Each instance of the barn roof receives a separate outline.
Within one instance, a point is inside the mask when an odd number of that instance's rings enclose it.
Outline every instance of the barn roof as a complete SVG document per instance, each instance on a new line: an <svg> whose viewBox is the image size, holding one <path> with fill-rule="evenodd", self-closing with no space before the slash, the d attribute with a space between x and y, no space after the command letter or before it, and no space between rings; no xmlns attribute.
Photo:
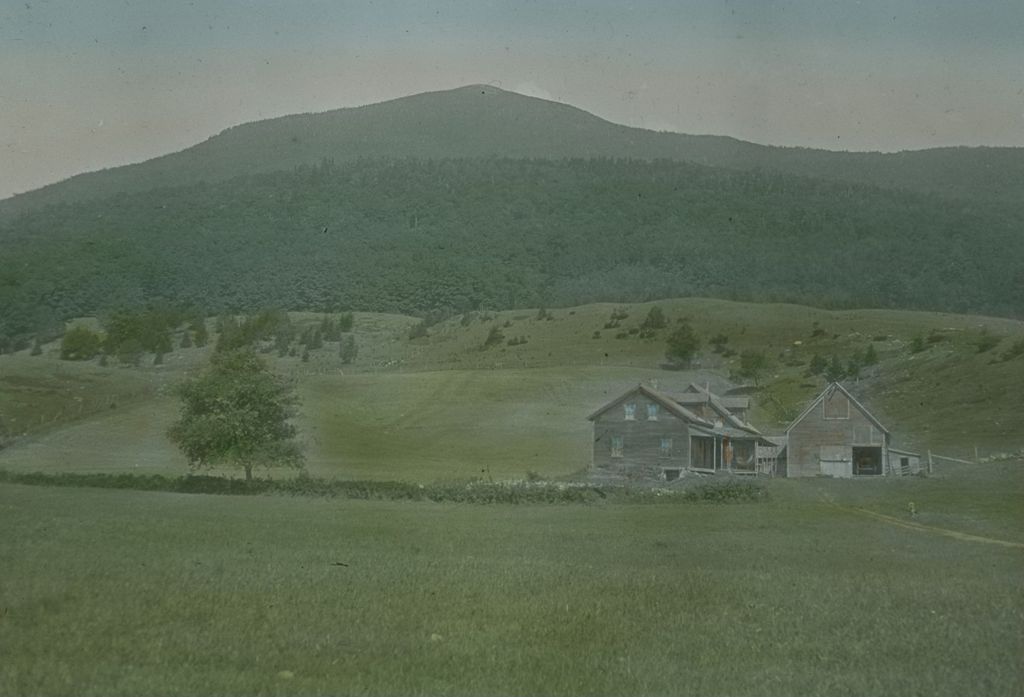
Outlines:
<svg viewBox="0 0 1024 697"><path fill-rule="evenodd" d="M593 420L606 411L616 406L634 394L642 394L662 406L668 411L679 418L694 424L713 427L712 423L702 418L664 394L642 384L639 384L635 387L630 389L618 397L599 408L588 416L588 420Z"/></svg>
<svg viewBox="0 0 1024 697"><path fill-rule="evenodd" d="M831 394L837 389L842 392L859 411L870 421L886 434L890 434L890 431L883 425L847 390L839 382L834 382L829 384L807 408L787 427L786 432L787 436L792 429L818 406L826 396Z"/></svg>

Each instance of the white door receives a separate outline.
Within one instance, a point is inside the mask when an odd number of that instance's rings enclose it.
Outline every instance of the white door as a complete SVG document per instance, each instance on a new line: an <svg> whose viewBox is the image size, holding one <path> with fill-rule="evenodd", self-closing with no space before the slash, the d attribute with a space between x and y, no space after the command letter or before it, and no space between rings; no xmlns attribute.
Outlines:
<svg viewBox="0 0 1024 697"><path fill-rule="evenodd" d="M852 478L853 474L852 461L852 446L821 446L819 455L820 471L822 475L841 478Z"/></svg>

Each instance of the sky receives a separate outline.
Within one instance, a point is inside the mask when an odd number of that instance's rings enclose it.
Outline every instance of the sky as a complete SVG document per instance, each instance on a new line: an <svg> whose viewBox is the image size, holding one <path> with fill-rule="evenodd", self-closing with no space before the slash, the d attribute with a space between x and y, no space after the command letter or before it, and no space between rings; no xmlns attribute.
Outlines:
<svg viewBox="0 0 1024 697"><path fill-rule="evenodd" d="M1024 3L1020 0L701 0L666 2L448 0L350 2L346 0L270 1L249 0L0 0L0 199L82 172L143 160L193 145L233 125L297 112L316 112L471 84L484 84L571 104L620 124L688 133L726 135L760 143L851 150L893 151L952 145L1024 145Z"/></svg>

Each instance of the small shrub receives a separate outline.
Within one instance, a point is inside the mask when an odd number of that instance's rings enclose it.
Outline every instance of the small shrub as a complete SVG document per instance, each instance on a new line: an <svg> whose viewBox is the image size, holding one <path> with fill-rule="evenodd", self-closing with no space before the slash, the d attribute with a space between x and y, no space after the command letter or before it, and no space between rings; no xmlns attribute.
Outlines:
<svg viewBox="0 0 1024 697"><path fill-rule="evenodd" d="M1005 362L1024 355L1024 337L1011 345L1001 356L1001 360Z"/></svg>
<svg viewBox="0 0 1024 697"><path fill-rule="evenodd" d="M977 353L984 353L996 347L1000 343L1001 339L1000 337L990 334L986 331L983 331L976 341Z"/></svg>
<svg viewBox="0 0 1024 697"><path fill-rule="evenodd" d="M490 330L483 344L483 348L487 349L498 344L502 343L505 339L504 335L499 327L495 325Z"/></svg>
<svg viewBox="0 0 1024 697"><path fill-rule="evenodd" d="M729 340L725 334L720 333L710 338L709 343L712 347L712 351L715 353L721 354L725 351L725 347Z"/></svg>
<svg viewBox="0 0 1024 697"><path fill-rule="evenodd" d="M602 335L600 330L595 330L592 335L592 339L600 339Z"/></svg>
<svg viewBox="0 0 1024 697"><path fill-rule="evenodd" d="M910 351L913 355L924 351L926 348L925 339L920 335L916 335L912 340L910 346Z"/></svg>
<svg viewBox="0 0 1024 697"><path fill-rule="evenodd" d="M102 336L81 325L77 325L65 333L61 341L60 357L64 360L90 360L98 354L103 342Z"/></svg>
<svg viewBox="0 0 1024 697"><path fill-rule="evenodd" d="M426 320L422 320L411 327L408 333L408 340L414 340L428 336L428 325Z"/></svg>
<svg viewBox="0 0 1024 697"><path fill-rule="evenodd" d="M658 306L653 306L641 325L641 329L653 331L667 327L667 320L663 310Z"/></svg>

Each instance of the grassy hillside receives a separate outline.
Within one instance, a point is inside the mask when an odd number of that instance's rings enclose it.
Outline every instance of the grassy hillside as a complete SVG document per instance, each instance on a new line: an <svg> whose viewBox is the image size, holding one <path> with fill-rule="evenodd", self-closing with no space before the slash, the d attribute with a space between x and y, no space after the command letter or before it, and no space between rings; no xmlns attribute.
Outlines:
<svg viewBox="0 0 1024 697"><path fill-rule="evenodd" d="M270 497L222 497L0 485L5 534L0 539L4 571L0 592L0 694L357 694L1002 695L1021 694L1021 550L882 522L823 500L848 501L853 482L775 481L767 503L730 505L466 506ZM979 510L986 535L1021 541L1021 469L1004 467L970 475L877 484L871 505L904 521L909 486L924 515L941 517L946 527L980 532L973 520Z"/></svg>
<svg viewBox="0 0 1024 697"><path fill-rule="evenodd" d="M469 476L520 478L530 471L547 476L569 475L590 463L590 429L585 415L631 385L654 378L665 392L680 391L691 379L724 388L744 351L764 351L770 362L754 401L753 421L767 432L778 433L824 385L824 377L806 375L814 354L843 361L873 345L880 361L846 383L892 429L897 445L959 456L1016 450L1024 446L1024 354L1012 357L1012 346L1024 340L1024 324L1012 320L902 311L825 311L793 305L760 305L701 299L684 299L642 304L601 304L551 310L541 320L536 309L460 316L430 326L425 337L408 339L416 318L357 312L352 334L360 347L354 364L342 365L336 342L311 352L309 360L266 354L276 370L296 379L303 402L299 426L307 445L309 471L322 476L420 481ZM178 349L164 357L163 365L138 368L59 361L49 347L43 356L0 355L0 425L20 436L19 424L29 423L28 434L0 453L0 468L19 470L183 473L186 462L162 436L178 409L169 388L203 365L211 348ZM664 367L665 335L686 318L705 343L691 371L672 371ZM664 310L670 326L645 339L635 332L655 304ZM485 338L495 326L506 335L505 342L484 349ZM293 313L299 327L318 325L321 315ZM715 353L708 340L718 334L727 337L725 353ZM620 318L618 328L604 329L613 312ZM918 337L923 350L911 351Z"/></svg>
<svg viewBox="0 0 1024 697"><path fill-rule="evenodd" d="M700 136L650 131L613 124L574 107L511 93L489 86L474 85L453 90L416 95L378 104L314 114L300 114L237 126L188 149L141 163L83 175L12 198L0 205L0 212L8 214L38 207L169 186L177 186L316 164L326 157L339 162L364 158L447 158L458 157L675 159L742 170L766 170L856 183L973 198L1015 200L1024 193L1024 148L948 148L888 154L835 152L800 148L769 147L720 136Z"/></svg>

